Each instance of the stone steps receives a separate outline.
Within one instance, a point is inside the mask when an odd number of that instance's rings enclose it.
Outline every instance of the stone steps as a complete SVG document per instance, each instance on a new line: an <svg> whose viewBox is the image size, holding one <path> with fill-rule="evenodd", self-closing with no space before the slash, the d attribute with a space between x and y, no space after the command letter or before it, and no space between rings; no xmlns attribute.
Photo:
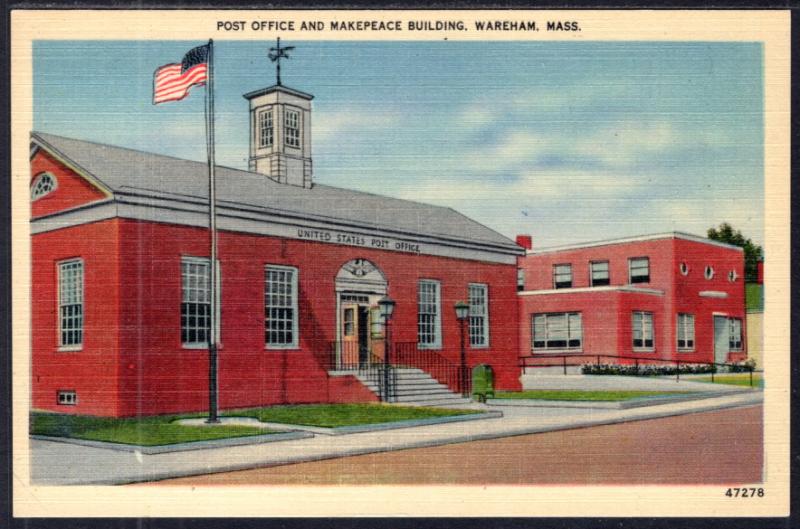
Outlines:
<svg viewBox="0 0 800 529"><path fill-rule="evenodd" d="M409 368L396 368L395 402L405 405L426 406L444 406L464 404L469 404L471 400L451 391L446 385L439 382L429 374L419 369ZM380 390L379 383L371 380L363 374L355 372L355 376L373 393L378 394Z"/></svg>

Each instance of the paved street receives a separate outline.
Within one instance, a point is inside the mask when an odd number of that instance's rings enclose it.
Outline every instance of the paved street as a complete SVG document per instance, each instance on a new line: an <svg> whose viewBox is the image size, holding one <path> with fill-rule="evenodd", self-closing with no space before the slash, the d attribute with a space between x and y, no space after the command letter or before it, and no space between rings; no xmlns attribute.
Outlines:
<svg viewBox="0 0 800 529"><path fill-rule="evenodd" d="M238 446L231 446L182 452L147 454L35 439L31 440L32 482L45 485L92 484L123 484L301 463L392 451L431 447L612 424L756 405L763 401L763 393L759 391L743 391L716 397L667 403L632 409L611 409L491 406L492 410L502 410L503 417L458 423L436 424L390 430L341 435L316 435L312 438ZM680 446L691 433L678 429L671 434L675 446ZM507 452L508 461L516 461L523 452ZM661 455L654 452L648 455L651 459ZM709 458L715 454L703 449Z"/></svg>
<svg viewBox="0 0 800 529"><path fill-rule="evenodd" d="M242 471L191 477L158 482L154 485L210 485L227 484L250 485L337 485L436 484L481 485L486 484L725 484L761 482L763 462L763 405L600 426L425 448L412 449Z"/></svg>

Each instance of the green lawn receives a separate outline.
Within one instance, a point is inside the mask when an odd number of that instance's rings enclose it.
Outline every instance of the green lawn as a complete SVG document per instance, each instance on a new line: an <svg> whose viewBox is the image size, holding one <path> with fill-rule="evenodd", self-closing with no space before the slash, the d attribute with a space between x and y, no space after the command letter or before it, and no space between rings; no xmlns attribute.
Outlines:
<svg viewBox="0 0 800 529"><path fill-rule="evenodd" d="M530 391L510 392L497 392L496 398L501 399L523 399L546 400L577 401L624 401L644 397L667 396L691 393L687 391L639 391L629 390L609 391L553 390L528 390Z"/></svg>
<svg viewBox="0 0 800 529"><path fill-rule="evenodd" d="M416 407L381 404L321 404L276 406L225 411L224 416L238 416L253 417L263 422L271 422L322 427L333 427L352 426L441 417L480 413L479 411Z"/></svg>
<svg viewBox="0 0 800 529"><path fill-rule="evenodd" d="M30 434L147 446L154 446L188 442L278 433L272 430L250 426L227 425L205 426L189 426L176 423L177 419L206 416L202 414L191 414L129 418L109 418L39 412L32 412L30 416ZM480 413L479 411L408 407L379 404L313 404L242 409L223 411L220 416L235 417L252 417L264 422L270 422L325 427L351 426Z"/></svg>
<svg viewBox="0 0 800 529"><path fill-rule="evenodd" d="M714 383L731 385L744 386L750 387L750 382L749 373L739 373L737 374L722 374L714 376ZM764 387L764 381L761 373L753 373L753 387L762 388ZM687 378L687 380L702 382L711 382L710 374L709 376Z"/></svg>
<svg viewBox="0 0 800 529"><path fill-rule="evenodd" d="M186 416L161 416L121 419L33 412L31 416L30 430L32 434L146 446L155 446L189 442L275 433L274 431L248 426L220 425L212 427L200 426L185 426L172 421Z"/></svg>

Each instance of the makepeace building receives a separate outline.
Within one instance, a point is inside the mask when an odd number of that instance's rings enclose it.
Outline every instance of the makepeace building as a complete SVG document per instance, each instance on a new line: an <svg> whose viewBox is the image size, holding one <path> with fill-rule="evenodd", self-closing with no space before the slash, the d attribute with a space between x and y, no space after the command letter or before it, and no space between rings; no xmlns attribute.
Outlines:
<svg viewBox="0 0 800 529"><path fill-rule="evenodd" d="M431 374L460 363L460 330L453 304L462 299L471 305L466 332L467 365L491 364L498 389L519 389L516 260L524 250L514 242L451 209L316 184L311 176L311 95L278 85L244 95L250 103L250 171L216 167L219 280L219 406L226 408L284 403L374 401L379 397L348 368L383 361L384 333L376 302L387 294L397 302L390 328L395 362L418 367ZM36 132L31 134L32 266L32 363L33 407L63 412L116 416L205 410L208 404L210 306L208 204L208 169L206 164Z"/></svg>

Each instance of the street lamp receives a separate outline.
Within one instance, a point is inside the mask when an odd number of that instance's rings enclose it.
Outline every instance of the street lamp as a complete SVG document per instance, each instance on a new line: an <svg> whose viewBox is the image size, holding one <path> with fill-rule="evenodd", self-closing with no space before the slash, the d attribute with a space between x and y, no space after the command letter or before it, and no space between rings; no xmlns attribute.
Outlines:
<svg viewBox="0 0 800 529"><path fill-rule="evenodd" d="M461 370L460 383L462 396L468 396L467 385L467 369L466 362L465 339L465 323L469 315L470 305L462 301L458 301L454 306L457 320L459 321L460 327L460 350Z"/></svg>
<svg viewBox="0 0 800 529"><path fill-rule="evenodd" d="M383 370L383 391L384 401L388 403L389 397L390 354L389 325L395 306L395 301L387 296L383 296L378 302L380 312L384 325L384 347Z"/></svg>

